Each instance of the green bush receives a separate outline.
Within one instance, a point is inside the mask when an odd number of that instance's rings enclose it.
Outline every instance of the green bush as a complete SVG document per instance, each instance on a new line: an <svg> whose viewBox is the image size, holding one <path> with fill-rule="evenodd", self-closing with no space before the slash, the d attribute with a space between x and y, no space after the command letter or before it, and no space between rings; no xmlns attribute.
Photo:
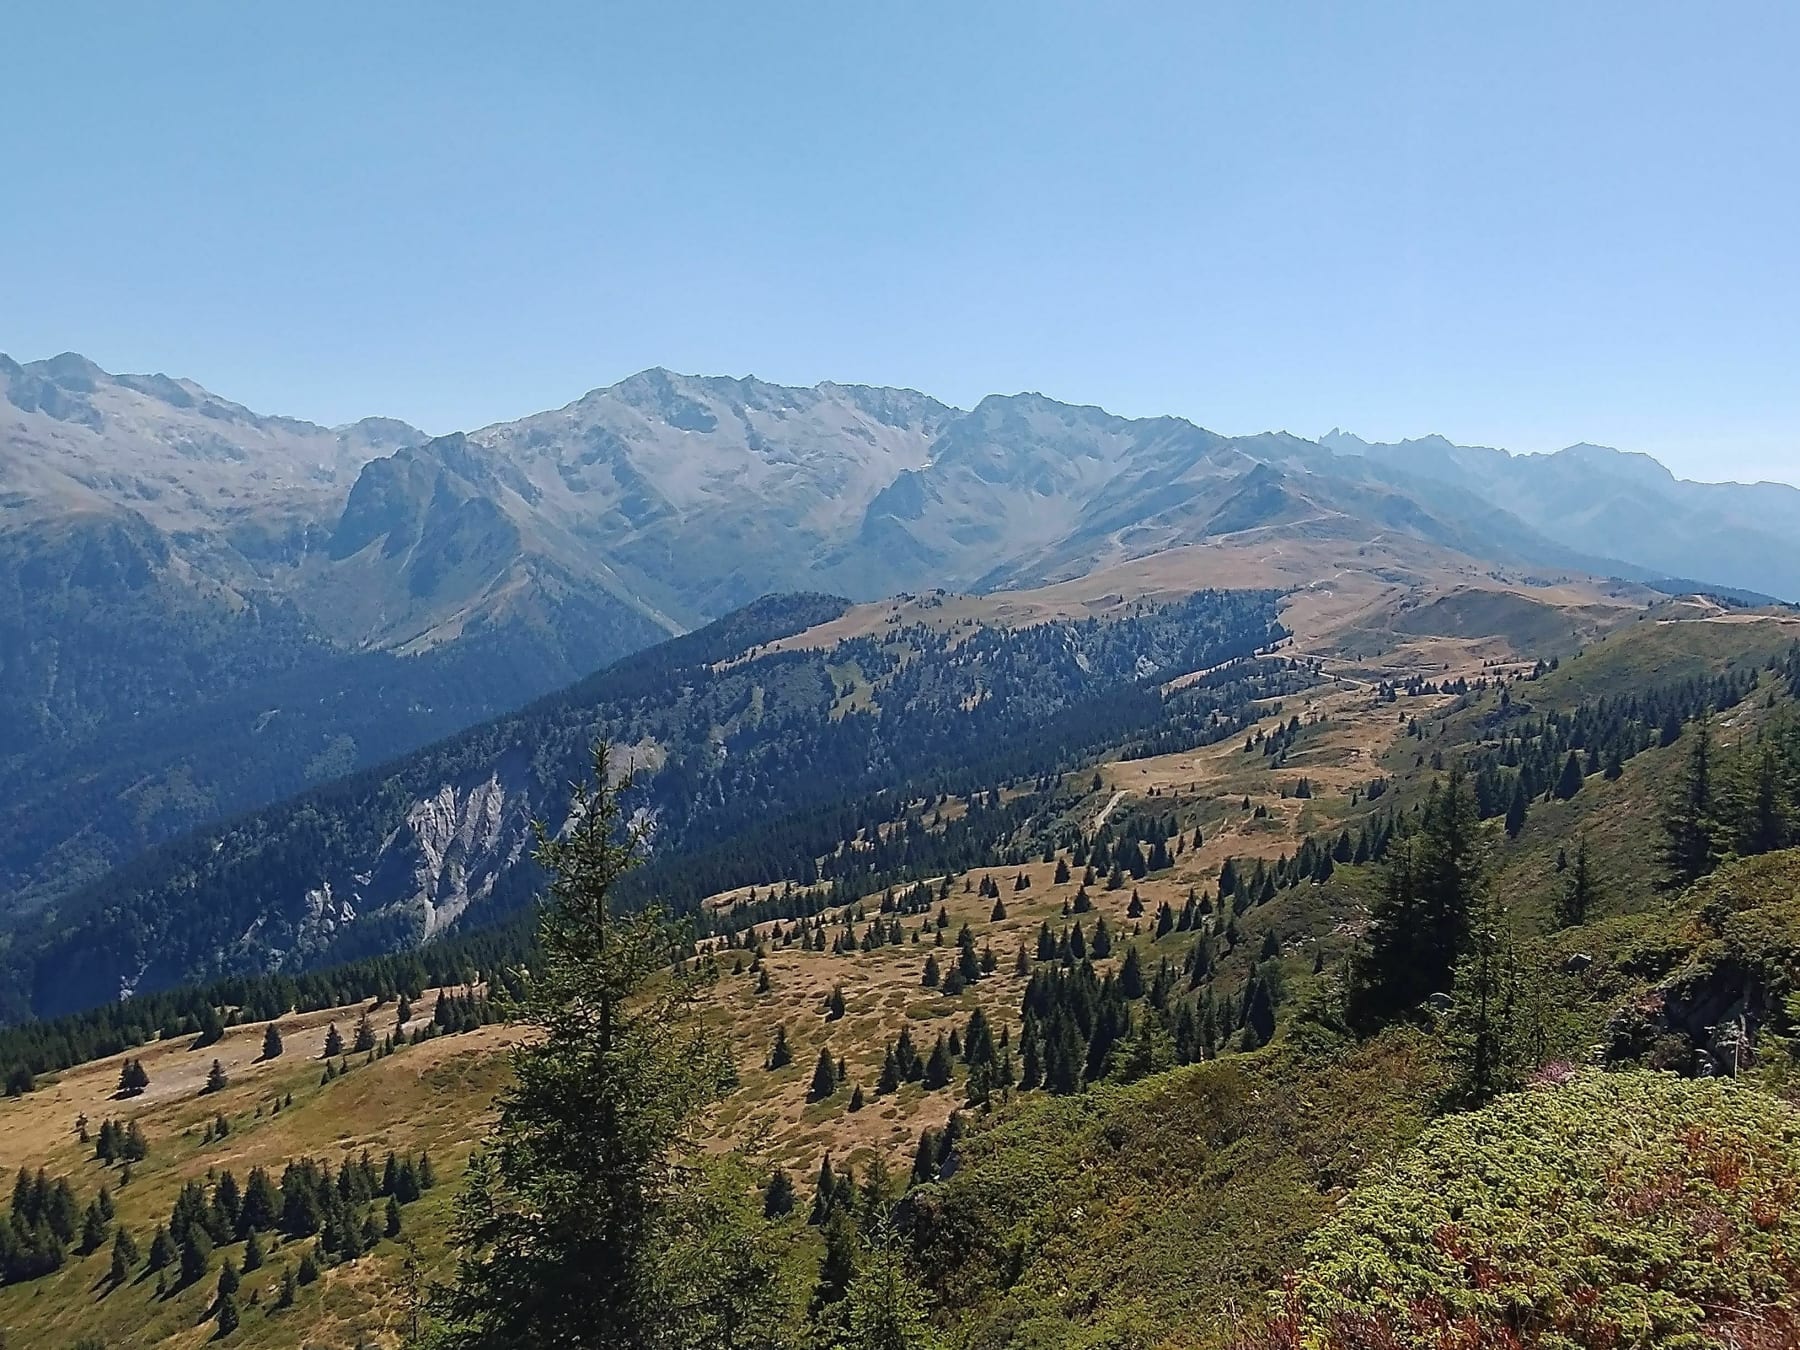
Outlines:
<svg viewBox="0 0 1800 1350"><path fill-rule="evenodd" d="M1744 1084L1640 1072L1587 1073L1436 1122L1403 1160L1359 1186L1341 1212L1307 1240L1307 1264L1279 1298L1271 1321L1247 1345L1315 1350L1400 1346L1453 1350L1478 1347L1669 1347L1793 1345L1800 1337L1800 1231L1800 1111Z"/></svg>

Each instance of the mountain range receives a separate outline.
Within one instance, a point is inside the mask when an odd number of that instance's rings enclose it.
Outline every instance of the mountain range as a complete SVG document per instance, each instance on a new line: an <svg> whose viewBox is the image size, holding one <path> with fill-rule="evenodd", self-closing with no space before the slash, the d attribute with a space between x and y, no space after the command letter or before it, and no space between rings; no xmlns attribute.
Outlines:
<svg viewBox="0 0 1800 1350"><path fill-rule="evenodd" d="M1335 432L1318 443L1282 433L1229 438L1178 418L1127 419L1033 394L990 397L963 411L914 391L827 383L809 389L651 370L518 421L437 437L384 417L333 428L255 413L182 379L112 374L68 353L25 365L0 356L0 765L10 789L0 810L0 914L46 910L146 847L396 756L558 688L629 653L707 623L769 592L829 592L857 600L939 587L978 592L1051 583L1175 547L1221 541L1278 551L1296 541L1348 557L1373 541L1539 574L1690 578L1747 591L1800 596L1800 570L1775 543L1800 520L1800 493L1789 487L1681 483L1647 458L1586 447L1520 458L1431 440L1383 447Z"/></svg>
<svg viewBox="0 0 1800 1350"><path fill-rule="evenodd" d="M1623 560L1662 576L1703 579L1707 583L1794 600L1800 597L1800 563L1786 545L1800 528L1800 489L1783 483L1708 483L1679 479L1651 456L1582 443L1551 454L1513 454L1500 449L1455 445L1439 435L1391 444L1371 443L1334 429L1319 444L1343 456L1360 456L1396 474L1477 494L1555 542L1601 556Z"/></svg>

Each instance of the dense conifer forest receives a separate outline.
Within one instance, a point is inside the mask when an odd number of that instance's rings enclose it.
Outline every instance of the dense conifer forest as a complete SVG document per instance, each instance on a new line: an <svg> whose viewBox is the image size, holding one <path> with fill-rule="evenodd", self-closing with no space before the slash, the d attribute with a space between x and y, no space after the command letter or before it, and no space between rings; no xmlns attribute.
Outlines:
<svg viewBox="0 0 1800 1350"><path fill-rule="evenodd" d="M728 658L842 613L843 602L821 597L772 598L691 635L630 658L554 698L405 760L144 855L18 936L5 954L10 1014L52 1014L221 974L324 966L417 944L423 912L398 894L359 901L355 923L310 929L308 893L326 887L353 896L413 804L451 784L505 777L527 818L554 817L592 739L658 748L633 785L631 808L655 817L657 856L697 855L693 881L666 880L678 905L724 886L793 876L795 846L819 857L844 836L841 810L867 797L979 792L998 781L1056 773L1170 716L1186 744L1205 743L1259 698L1305 678L1305 672L1254 657L1280 639L1272 592L1205 592L1107 623L1091 620L950 635L923 628L853 641L831 653L792 651L729 664ZM478 920L491 922L524 905L541 880L523 856L514 867L503 858ZM1231 672L1163 699L1155 679L1218 665ZM807 835L761 859L758 851L787 830ZM844 706L844 685L861 681L867 706ZM243 939L246 930L269 931L272 914L288 939Z"/></svg>

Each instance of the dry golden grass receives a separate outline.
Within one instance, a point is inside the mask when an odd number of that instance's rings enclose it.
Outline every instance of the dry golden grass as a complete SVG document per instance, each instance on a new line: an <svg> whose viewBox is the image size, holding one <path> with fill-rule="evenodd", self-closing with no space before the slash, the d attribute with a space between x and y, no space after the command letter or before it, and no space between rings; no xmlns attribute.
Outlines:
<svg viewBox="0 0 1800 1350"><path fill-rule="evenodd" d="M1078 577L1033 589L974 596L938 591L853 606L838 618L746 653L738 661L781 650L824 650L853 637L879 637L917 624L955 636L982 626L1020 627L1049 620L1121 617L1143 602L1168 602L1204 589L1276 588L1288 592L1280 610L1298 651L1334 653L1347 634L1370 628L1383 629L1396 612L1461 592L1517 596L1566 614L1574 631L1595 636L1668 598L1635 584L1573 576L1545 579L1503 569L1405 537L1341 538L1327 531L1283 527L1214 542L1173 547L1142 557L1125 558ZM1499 636L1486 636L1457 643L1457 650L1480 661L1522 654ZM1424 650L1412 647L1405 656L1428 659Z"/></svg>
<svg viewBox="0 0 1800 1350"><path fill-rule="evenodd" d="M441 1271L447 1258L443 1243L457 1178L486 1126L486 1111L505 1074L502 1051L514 1032L498 1026L403 1048L371 1064L352 1054L350 1072L324 1085L320 1055L327 1025L335 1019L347 1038L365 1004L283 1019L284 1055L260 1062L263 1023L231 1028L217 1045L190 1050L188 1040L154 1043L134 1052L151 1076L151 1087L138 1098L114 1099L122 1055L78 1066L27 1097L0 1103L0 1166L40 1168L70 1178L83 1205L105 1184L113 1190L119 1219L145 1248L184 1183L230 1168L242 1181L254 1165L278 1171L288 1160L310 1155L336 1165L367 1150L378 1160L390 1149L404 1153L430 1150L441 1185L404 1211L405 1232L416 1239L427 1268ZM0 1290L0 1324L22 1344L66 1345L87 1334L113 1346L197 1347L210 1339L213 1280L158 1298L149 1276L112 1291L104 1284L110 1246L41 1280ZM302 1246L274 1244L265 1269L245 1276L240 1344L277 1347L397 1343L402 1312L395 1294L401 1248L390 1240L360 1261L331 1269L286 1312L269 1312L284 1267L295 1266ZM122 1186L120 1168L104 1168L76 1135L76 1116L86 1113L92 1130L106 1117L139 1123L150 1143L149 1157ZM219 1094L201 1091L214 1057L232 1080ZM221 1113L232 1126L226 1137L206 1143L206 1127ZM392 1028L392 1004L371 1015L381 1033ZM227 1247L214 1260L242 1260L241 1247ZM428 1017L432 993L417 1005ZM293 1105L271 1109L291 1093Z"/></svg>
<svg viewBox="0 0 1800 1350"><path fill-rule="evenodd" d="M1346 815L1352 791L1378 774L1403 732L1397 707L1375 703L1372 686L1381 680L1475 678L1532 657L1493 635L1396 634L1382 626L1403 598L1416 604L1460 587L1501 591L1564 607L1595 631L1645 611L1641 592L1574 580L1543 587L1415 546L1365 541L1346 567L1344 548L1305 539L1266 539L1179 549L1035 591L976 598L934 595L864 607L779 645L812 646L919 621L953 632L975 625L1122 613L1138 600L1174 597L1204 586L1283 585L1292 652L1322 659L1329 679L1264 711L1265 732L1298 714L1306 729L1280 769L1238 737L1194 751L1098 766L1100 785L1080 802L1081 821L1146 803L1203 827L1204 845L1180 851L1173 867L1137 883L1145 918L1126 918L1132 888L1088 887L1096 912L1080 917L1087 932L1105 914L1121 957L1127 942L1178 960L1193 935L1151 936L1157 907L1213 890L1224 858L1274 858ZM0 1103L0 1167L41 1166L72 1177L84 1202L108 1176L75 1137L76 1117L137 1119L151 1139L152 1156L118 1197L120 1216L144 1242L184 1182L220 1167L279 1166L289 1158L431 1148L445 1183L406 1214L428 1262L441 1269L450 1198L506 1073L504 1051L516 1034L500 1026L407 1048L322 1086L318 1056L330 1021L348 1036L361 1009L346 1008L281 1019L287 1053L261 1063L262 1024L231 1029L218 1045L156 1044L139 1050L152 1082L141 1098L114 1100L121 1056L76 1067L22 1100ZM954 880L940 961L947 970L964 922L997 957L998 971L952 999L919 983L937 928L912 941L927 916L905 917L906 942L842 956L768 943L769 994L758 995L753 973L729 974L735 954L725 950L706 1014L733 1038L742 1084L703 1124L707 1148L751 1147L765 1161L808 1174L825 1151L859 1166L878 1153L904 1173L921 1128L940 1125L963 1100L961 1067L951 1090L927 1093L914 1084L881 1099L874 1091L885 1047L908 1025L922 1054L979 1006L1016 1047L1023 979L1013 971L1018 948L1033 950L1040 923L1059 929L1082 874L1056 885L1053 864L1034 861L1021 868L993 868L1007 917L976 893L981 871ZM99 1334L115 1345L197 1345L208 1337L203 1289L156 1301L142 1284L102 1295L103 1251L35 1284L0 1290L0 1323L24 1343L65 1344L79 1334ZM271 1346L395 1344L400 1315L393 1292L399 1252L387 1242L371 1257L332 1272L290 1314L247 1313L240 1343ZM804 1100L820 1046L847 1060L849 1080L825 1103ZM1666 600L1649 613L1663 621L1743 622L1748 616ZM794 1063L774 1074L762 1067L777 1025L787 1026ZM276 1251L267 1272L246 1282L267 1294L296 1253ZM233 1122L229 1137L206 1146L200 1132L221 1111ZM214 1057L232 1079L222 1094L200 1092ZM849 1007L842 1021L826 1022L824 999L841 984ZM1406 701L1407 714L1423 715L1448 697ZM709 901L717 909L748 898L741 887ZM392 1006L373 1012L379 1033L392 1028ZM863 1110L846 1109L853 1084L864 1088ZM294 1106L271 1114L268 1104L291 1091ZM1314 785L1308 800L1291 795L1302 775ZM1086 789L1094 768L1071 777ZM1361 633L1355 655L1342 639ZM854 699L854 671L841 684ZM1030 888L1011 889L1022 871Z"/></svg>

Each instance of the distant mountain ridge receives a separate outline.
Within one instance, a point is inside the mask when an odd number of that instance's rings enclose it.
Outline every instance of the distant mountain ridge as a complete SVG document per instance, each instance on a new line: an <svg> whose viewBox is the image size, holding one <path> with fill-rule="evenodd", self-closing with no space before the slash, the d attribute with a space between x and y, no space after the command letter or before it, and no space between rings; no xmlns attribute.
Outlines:
<svg viewBox="0 0 1800 1350"><path fill-rule="evenodd" d="M1762 510L1762 490L1663 484L1641 466L1569 452L1548 488L1499 453L1452 448L1432 453L1278 434L1228 437L1175 417L1129 419L1035 394L992 395L965 412L913 390L827 383L808 388L649 369L544 413L438 437L378 416L336 428L255 413L184 379L110 373L67 353L25 365L0 356L0 768L14 789L0 805L0 907L44 905L159 840L386 759L547 693L628 653L703 624L770 592L824 591L860 600L939 586L979 591L1052 582L1176 546L1222 539L1324 541L1347 555L1369 539L1410 540L1501 566L1545 572L1684 576L1784 596L1800 595L1800 569L1760 531L1726 529Z"/></svg>
<svg viewBox="0 0 1800 1350"><path fill-rule="evenodd" d="M1800 597L1800 563L1789 543L1800 528L1800 489L1783 483L1709 483L1680 479L1650 455L1582 443L1548 454L1513 454L1501 449L1457 445L1438 435L1395 443L1372 443L1334 428L1319 443L1336 454L1360 457L1415 482L1449 485L1480 494L1559 544L1632 563L1659 575L1698 578L1716 584L1793 600Z"/></svg>

